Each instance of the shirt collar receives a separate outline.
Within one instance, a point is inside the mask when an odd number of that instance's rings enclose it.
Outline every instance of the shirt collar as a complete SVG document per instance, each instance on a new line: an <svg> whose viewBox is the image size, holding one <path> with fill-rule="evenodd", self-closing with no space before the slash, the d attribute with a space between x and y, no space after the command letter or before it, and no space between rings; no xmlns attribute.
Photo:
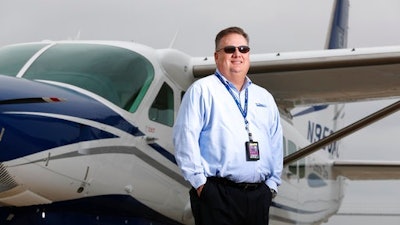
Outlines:
<svg viewBox="0 0 400 225"><path fill-rule="evenodd" d="M234 87L234 85L226 79L218 69L216 69L216 74L217 72L220 76L221 75L222 78L229 86ZM246 79L244 86L242 90L245 90L248 86L252 84L252 81L251 80L247 75L245 79Z"/></svg>

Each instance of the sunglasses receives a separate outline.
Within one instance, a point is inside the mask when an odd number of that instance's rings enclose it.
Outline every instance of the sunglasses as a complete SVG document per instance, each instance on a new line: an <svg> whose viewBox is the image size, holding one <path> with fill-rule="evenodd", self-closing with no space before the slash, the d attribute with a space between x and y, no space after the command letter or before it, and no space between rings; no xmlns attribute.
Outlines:
<svg viewBox="0 0 400 225"><path fill-rule="evenodd" d="M230 54L234 53L236 51L236 47L238 49L240 53L248 53L250 51L250 47L246 46L237 46L239 47L231 46L227 46L217 50L217 52L223 50L224 50L225 53Z"/></svg>

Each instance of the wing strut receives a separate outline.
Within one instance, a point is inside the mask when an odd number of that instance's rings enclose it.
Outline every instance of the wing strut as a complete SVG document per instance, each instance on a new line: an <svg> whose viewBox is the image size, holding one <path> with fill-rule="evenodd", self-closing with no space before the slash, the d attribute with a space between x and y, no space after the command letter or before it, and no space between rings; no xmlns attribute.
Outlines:
<svg viewBox="0 0 400 225"><path fill-rule="evenodd" d="M383 118L399 110L400 108L400 100L366 117L358 121L335 132L326 137L303 148L289 155L284 158L284 165L289 164L306 156L320 149L325 146L346 136L373 123L378 121Z"/></svg>

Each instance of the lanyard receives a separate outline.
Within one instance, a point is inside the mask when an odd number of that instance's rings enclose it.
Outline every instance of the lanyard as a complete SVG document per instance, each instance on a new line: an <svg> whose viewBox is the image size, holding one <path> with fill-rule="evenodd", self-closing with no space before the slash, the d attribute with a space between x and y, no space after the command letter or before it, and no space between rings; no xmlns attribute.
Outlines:
<svg viewBox="0 0 400 225"><path fill-rule="evenodd" d="M237 105L244 119L245 124L245 128L248 133L249 137L249 140L252 141L252 135L249 130L249 123L246 117L247 117L248 101L248 88L245 89L245 99L244 108L242 108L240 101L241 100L237 98L233 92L231 88L223 79L221 75L217 72L214 73L226 88L233 98Z"/></svg>

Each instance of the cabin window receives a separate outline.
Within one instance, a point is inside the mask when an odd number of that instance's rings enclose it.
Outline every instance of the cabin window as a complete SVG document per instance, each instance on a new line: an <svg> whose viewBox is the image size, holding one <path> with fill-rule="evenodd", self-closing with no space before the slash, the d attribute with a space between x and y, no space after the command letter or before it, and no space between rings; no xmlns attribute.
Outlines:
<svg viewBox="0 0 400 225"><path fill-rule="evenodd" d="M48 44L27 44L25 45L21 45L7 46L0 49L0 74L5 75L12 76L16 76L29 59L36 53Z"/></svg>
<svg viewBox="0 0 400 225"><path fill-rule="evenodd" d="M310 173L307 180L310 187L312 187L316 188L325 186L328 184L323 180L325 179L323 179L316 174L315 173L311 173L311 175Z"/></svg>
<svg viewBox="0 0 400 225"><path fill-rule="evenodd" d="M298 161L299 175L298 173L299 177L300 178L304 178L306 174L305 158L303 158Z"/></svg>
<svg viewBox="0 0 400 225"><path fill-rule="evenodd" d="M284 135L283 138L283 143L282 147L283 145L283 150L284 156L287 156L288 154L286 144L286 139Z"/></svg>
<svg viewBox="0 0 400 225"><path fill-rule="evenodd" d="M288 147L287 145L288 155L289 155L295 152L296 152L297 148L293 141L288 140ZM289 164L289 171L294 174L297 174L297 162L296 162Z"/></svg>
<svg viewBox="0 0 400 225"><path fill-rule="evenodd" d="M24 75L24 78L55 81L70 84L92 92L108 100L118 106L131 112L135 112L149 87L154 77L154 69L152 65L146 58L139 54L130 50L118 47L94 44L64 43L53 46L43 53L31 66Z"/></svg>
<svg viewBox="0 0 400 225"><path fill-rule="evenodd" d="M155 121L168 126L172 127L174 122L174 97L172 88L166 83L165 82L162 86L150 108L149 112L149 116L150 120Z"/></svg>
<svg viewBox="0 0 400 225"><path fill-rule="evenodd" d="M297 175L300 178L304 178L305 176L305 168L306 170L305 163L305 157L294 162L289 165L289 171L293 174ZM298 149L298 148L295 144L295 143L289 140L287 142L287 146L285 145L286 141L286 138L283 138L284 142L283 146L284 150L284 152L286 156L296 152Z"/></svg>

